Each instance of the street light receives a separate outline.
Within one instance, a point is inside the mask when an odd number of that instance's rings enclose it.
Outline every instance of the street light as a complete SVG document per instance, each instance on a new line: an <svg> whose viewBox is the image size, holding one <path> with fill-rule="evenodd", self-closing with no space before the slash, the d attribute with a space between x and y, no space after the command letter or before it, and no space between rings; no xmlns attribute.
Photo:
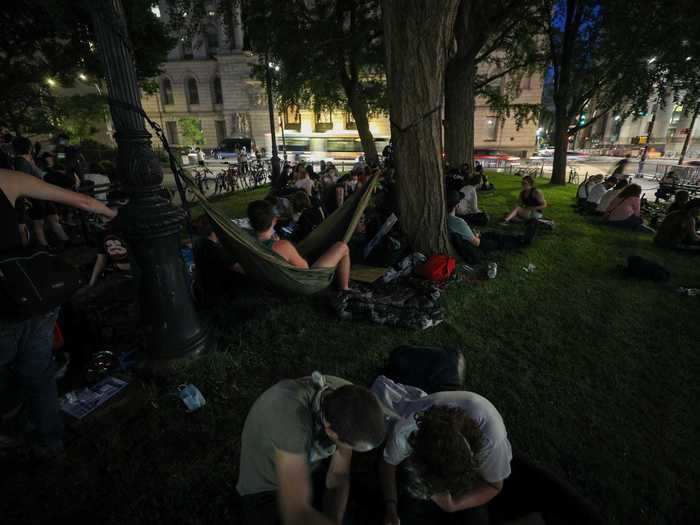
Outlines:
<svg viewBox="0 0 700 525"><path fill-rule="evenodd" d="M120 210L119 217L125 228L132 252L141 271L139 286L141 318L147 340L143 369L154 372L167 371L175 363L188 360L204 352L209 343L208 332L200 323L192 301L179 249L179 236L186 214L182 208L176 207L162 196L163 172L159 161L151 147L151 135L146 131L135 69L129 43L123 7L120 0L93 0L88 3L97 38L99 54L105 69L110 108L118 149L116 167L119 181L130 198L129 203Z"/></svg>
<svg viewBox="0 0 700 525"><path fill-rule="evenodd" d="M268 60L266 55L266 61L268 66L266 69L266 85L268 104L272 151L272 156L271 161L273 190L278 183L281 170L280 161L278 153L276 138L274 112L272 89L272 70L279 71L279 66Z"/></svg>
<svg viewBox="0 0 700 525"><path fill-rule="evenodd" d="M46 79L46 82L49 86L54 87L56 85L56 81L49 77L49 78Z"/></svg>
<svg viewBox="0 0 700 525"><path fill-rule="evenodd" d="M78 76L80 80L85 81L87 80L87 76L83 73L80 73Z"/></svg>
<svg viewBox="0 0 700 525"><path fill-rule="evenodd" d="M648 64L650 64L654 63L657 59L657 57L653 57L648 60Z"/></svg>

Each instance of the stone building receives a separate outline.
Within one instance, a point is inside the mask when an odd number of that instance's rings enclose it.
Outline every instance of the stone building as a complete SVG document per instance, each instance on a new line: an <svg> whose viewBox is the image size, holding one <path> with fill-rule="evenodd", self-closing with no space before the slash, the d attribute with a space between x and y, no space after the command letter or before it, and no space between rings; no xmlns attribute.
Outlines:
<svg viewBox="0 0 700 525"><path fill-rule="evenodd" d="M239 10L235 14L237 22L232 40L228 38L223 24L214 11L210 11L204 34L199 35L191 42L181 39L169 53L163 68L164 72L157 80L160 88L156 95L142 95L143 108L165 131L170 143L177 145L187 145L178 122L181 118L190 117L199 121L204 135L204 147L211 148L227 137L248 137L257 143L264 144L265 134L270 132L265 92L260 82L251 78L251 66L257 63L257 58L251 53L244 50L244 33ZM167 8L162 1L160 7L154 11L166 24L169 20Z"/></svg>
<svg viewBox="0 0 700 525"><path fill-rule="evenodd" d="M145 111L164 129L171 144L186 146L179 120L188 116L200 122L204 137L203 148L212 148L228 137L248 137L258 146L271 151L269 120L265 90L260 82L251 78L251 66L259 63L258 57L244 49L244 30L239 9L235 14L236 23L232 42L228 38L223 24L214 11L210 12L204 33L196 37L192 43L181 39L168 55L162 74L158 79L160 89L158 95L143 95L142 100ZM311 150L319 156L334 151L341 157L351 158L359 153L359 139L352 117L348 112L338 111L317 113L309 109L289 108L281 117L275 113L277 140L281 150L283 141L282 132L289 151ZM535 149L536 124L528 123L518 130L513 119L498 118L487 106L485 100L478 98L475 117L475 147L496 149L522 156L529 154ZM517 102L540 104L543 85L541 76L536 75L524 79L521 85L522 92ZM370 128L375 137L379 150L389 139L390 129L388 116L370 117ZM164 22L168 23L168 13L164 1L155 12Z"/></svg>

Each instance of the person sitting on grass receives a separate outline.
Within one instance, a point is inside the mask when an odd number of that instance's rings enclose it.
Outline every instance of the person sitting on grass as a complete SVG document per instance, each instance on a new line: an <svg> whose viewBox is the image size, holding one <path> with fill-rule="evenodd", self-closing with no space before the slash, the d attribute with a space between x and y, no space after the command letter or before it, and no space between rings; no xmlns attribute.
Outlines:
<svg viewBox="0 0 700 525"><path fill-rule="evenodd" d="M277 220L273 205L265 201L252 201L248 207L248 218L258 240L264 246L278 254L287 262L295 267L308 269L310 265L299 253L291 241L275 239L274 230ZM351 264L348 244L341 242L336 242L310 266L316 268L336 268L336 282L339 290L344 292L351 291L349 283Z"/></svg>
<svg viewBox="0 0 700 525"><path fill-rule="evenodd" d="M535 187L534 179L529 175L522 177L522 190L519 195L520 205L515 207L510 213L506 215L502 224L506 225L514 221L525 221L533 219L542 219L542 211L547 205L545 198L541 191Z"/></svg>
<svg viewBox="0 0 700 525"><path fill-rule="evenodd" d="M303 191L299 191L292 195L290 199L293 211L292 220L295 226L291 239L295 242L300 242L305 238L318 226L322 223L325 217L322 207L320 205L316 205L317 199L310 199L308 195Z"/></svg>
<svg viewBox="0 0 700 525"><path fill-rule="evenodd" d="M462 218L468 223L473 226L483 226L488 224L489 218L487 214L479 209L478 204L477 187L481 180L481 176L467 176L464 180L464 186L459 190L463 196L456 209L456 215Z"/></svg>
<svg viewBox="0 0 700 525"><path fill-rule="evenodd" d="M645 229L640 209L641 203L640 197L642 189L638 184L629 184L609 205L605 213L604 217L607 223L612 226L628 229Z"/></svg>
<svg viewBox="0 0 700 525"><path fill-rule="evenodd" d="M241 440L239 477L236 489L241 496L244 525L271 525L280 523L306 525L338 525L342 524L350 489L350 472L353 451L366 452L378 447L384 440L386 430L382 408L376 397L366 388L354 385L343 379L314 372L311 377L283 380L267 390L255 401L244 423ZM322 461L328 470L323 474Z"/></svg>
<svg viewBox="0 0 700 525"><path fill-rule="evenodd" d="M464 197L462 193L455 191L447 191L446 202L448 210L447 224L452 243L460 256L469 264L477 264L481 262L483 253L495 250L500 250L516 248L530 244L534 237L537 226L537 220L529 220L523 235L516 235L493 232L475 233L466 221L456 215L457 207Z"/></svg>
<svg viewBox="0 0 700 525"><path fill-rule="evenodd" d="M194 269L194 281L193 288L199 304L206 305L215 305L220 304L234 296L244 282L243 271L239 263L225 250L220 241L215 229L208 217L204 215L196 221L195 228L199 238L195 241L193 249Z"/></svg>
<svg viewBox="0 0 700 525"><path fill-rule="evenodd" d="M595 215L604 215L607 209L610 204L628 184L627 179L622 179L615 184L614 188L607 192L602 196L600 202L596 208Z"/></svg>
<svg viewBox="0 0 700 525"><path fill-rule="evenodd" d="M385 525L440 525L446 523L475 524L488 523L488 510L486 506L502 489L504 480L510 476L512 451L503 419L494 405L485 398L475 393L462 391L440 392L416 398L408 395L397 403L393 400L411 389L380 376L371 389L382 400L387 400L387 396L380 393L384 382L398 394L391 394L392 410L398 416L387 437L380 472L385 509ZM397 472L402 470L401 483L397 482Z"/></svg>
<svg viewBox="0 0 700 525"><path fill-rule="evenodd" d="M609 177L594 185L590 192L587 200L584 206L583 211L586 213L595 213L598 205L603 196L615 186L617 182L617 179L613 177Z"/></svg>
<svg viewBox="0 0 700 525"><path fill-rule="evenodd" d="M577 200L576 207L580 208L584 207L587 201L591 191L595 185L603 180L603 175L595 175L588 178L578 186L577 193Z"/></svg>
<svg viewBox="0 0 700 525"><path fill-rule="evenodd" d="M684 209L689 200L689 195L688 191L680 190L675 193L674 200L667 209L667 214L675 211L680 211Z"/></svg>
<svg viewBox="0 0 700 525"><path fill-rule="evenodd" d="M667 215L659 227L654 239L655 243L661 247L700 253L700 237L697 232L698 228L698 214L700 211L700 198L691 199L681 210L674 211Z"/></svg>

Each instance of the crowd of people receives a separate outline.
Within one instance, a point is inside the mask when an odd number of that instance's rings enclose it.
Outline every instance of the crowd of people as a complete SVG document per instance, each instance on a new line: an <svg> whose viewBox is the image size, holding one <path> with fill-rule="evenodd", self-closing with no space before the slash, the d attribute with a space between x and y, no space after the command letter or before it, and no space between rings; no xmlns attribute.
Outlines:
<svg viewBox="0 0 700 525"><path fill-rule="evenodd" d="M310 377L281 381L264 392L253 404L242 430L238 492L241 497L246 523L262 525L276 523L341 524L349 501L353 453L381 450L373 473L382 488L379 496L386 524L438 524L458 516L462 523L488 523L487 505L500 493L511 472L512 451L505 425L496 407L479 394L464 391L427 393L379 375L370 390L339 378L315 373ZM114 219L125 200L111 199L110 206L76 190L85 180L78 163L67 152L58 164L55 152L42 152L26 138L4 136L0 154L0 254L13 254L24 247L49 248L52 242L70 243L60 219L72 207ZM314 260L306 260L295 247L351 196L365 186L375 171L360 158L350 173L342 176L331 162L322 162L318 171L303 162L285 165L269 196L249 203L246 215L253 239L296 268L334 268L337 291L350 294L351 247L339 241ZM16 311L3 311L1 316L0 359L3 389L9 376L20 386L36 450L48 455L62 449L62 425L53 370L51 342L59 305L44 311L18 315ZM517 204L505 214L499 225L507 228L478 231L493 221L479 206L479 192L495 190L478 164L473 171L466 165L448 171L445 183L448 233L462 258L478 265L490 251L522 248L532 243L538 228L547 223L543 216L548 205L544 194L530 175L523 176ZM601 216L608 225L629 229L644 227L640 212L641 188L618 174L609 177L593 176L577 189L578 208L584 213ZM205 216L196 224L200 236L194 246L195 278L201 298L236 292L246 271L223 247L216 229ZM696 225L700 202L679 190L654 239L662 247L700 251ZM126 239L116 225L101 234L88 286L93 288L109 265L118 273L134 273ZM377 219L379 226L396 208L391 206L393 186L387 183L382 200L389 205ZM522 223L522 232L508 230L513 223Z"/></svg>
<svg viewBox="0 0 700 525"><path fill-rule="evenodd" d="M671 201L667 208L663 219L656 229L647 224L642 215L642 189L639 184L631 183L626 175L618 170L607 178L600 174L589 177L578 186L576 210L584 214L600 217L604 224L621 229L644 231L654 234L654 241L658 246L687 252L700 251L700 237L697 231L699 226L697 222L700 205L700 199L690 199L688 191L675 188L675 177L672 171L665 175L655 197Z"/></svg>

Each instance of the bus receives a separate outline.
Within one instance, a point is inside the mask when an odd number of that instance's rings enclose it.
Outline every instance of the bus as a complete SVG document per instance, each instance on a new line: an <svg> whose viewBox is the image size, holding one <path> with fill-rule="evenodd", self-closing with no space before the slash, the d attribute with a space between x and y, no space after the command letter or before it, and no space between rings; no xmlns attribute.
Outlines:
<svg viewBox="0 0 700 525"><path fill-rule="evenodd" d="M281 132L276 135L278 150L280 155L283 159L286 151L288 161L303 160L307 162L318 162L322 160L335 162L342 161L355 161L363 154L363 150L360 138L356 133L329 133L325 132L315 133L302 133L291 131L285 131L283 142ZM385 146L389 144L389 136L374 136L374 140L377 151L380 156ZM272 153L271 137L269 132L266 136L266 149L267 153Z"/></svg>

